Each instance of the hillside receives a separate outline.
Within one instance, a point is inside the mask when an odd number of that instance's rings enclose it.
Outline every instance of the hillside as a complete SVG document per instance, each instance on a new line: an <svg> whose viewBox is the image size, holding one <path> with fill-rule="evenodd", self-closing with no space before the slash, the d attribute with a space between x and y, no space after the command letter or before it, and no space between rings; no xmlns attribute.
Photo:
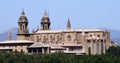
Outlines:
<svg viewBox="0 0 120 63"><path fill-rule="evenodd" d="M17 35L17 28L12 28L2 33L0 33L0 41L8 40L8 35L11 30L12 35L12 39L15 40L17 37L16 33Z"/></svg>

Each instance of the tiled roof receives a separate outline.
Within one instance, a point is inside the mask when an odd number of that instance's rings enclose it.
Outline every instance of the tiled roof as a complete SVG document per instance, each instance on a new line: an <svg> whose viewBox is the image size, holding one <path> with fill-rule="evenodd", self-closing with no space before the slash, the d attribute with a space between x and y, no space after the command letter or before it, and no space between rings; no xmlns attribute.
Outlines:
<svg viewBox="0 0 120 63"><path fill-rule="evenodd" d="M28 48L35 48L38 47L36 48L41 47L49 47L39 42L35 42L35 43L29 46Z"/></svg>

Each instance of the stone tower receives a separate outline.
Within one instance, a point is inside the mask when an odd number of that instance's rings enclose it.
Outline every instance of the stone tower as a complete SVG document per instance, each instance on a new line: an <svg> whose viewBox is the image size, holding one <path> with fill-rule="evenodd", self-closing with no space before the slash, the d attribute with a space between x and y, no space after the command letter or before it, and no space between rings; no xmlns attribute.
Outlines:
<svg viewBox="0 0 120 63"><path fill-rule="evenodd" d="M50 30L50 20L46 12L46 11L45 9L44 14L41 20L41 30Z"/></svg>
<svg viewBox="0 0 120 63"><path fill-rule="evenodd" d="M70 30L71 28L70 19L68 18L67 26L67 30Z"/></svg>
<svg viewBox="0 0 120 63"><path fill-rule="evenodd" d="M18 40L25 40L25 37L29 35L28 26L28 20L26 16L25 15L24 9L23 11L22 9L21 15L18 20L18 35L17 33L18 37Z"/></svg>

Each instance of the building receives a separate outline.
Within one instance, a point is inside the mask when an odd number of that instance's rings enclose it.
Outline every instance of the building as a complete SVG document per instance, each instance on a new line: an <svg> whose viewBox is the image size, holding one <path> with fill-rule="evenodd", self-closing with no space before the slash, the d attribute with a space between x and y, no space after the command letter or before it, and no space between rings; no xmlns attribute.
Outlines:
<svg viewBox="0 0 120 63"><path fill-rule="evenodd" d="M70 20L68 17L67 28L66 30L51 30L50 26L51 22L49 17L46 12L47 11L45 11L43 16L40 22L41 28L36 29L38 30L33 30L33 32L31 33L29 33L28 24L28 20L26 16L25 17L25 13L23 9L20 18L19 16L18 23L18 31L17 38L18 42L16 41L12 41L15 43L15 42L18 44L20 39L22 43L25 42L25 43L27 42L27 46L27 47L23 48L27 50L23 50L24 52L29 53L53 53L57 51L62 51L66 53L73 54L94 54L92 55L99 54L104 54L106 50L107 49L112 46L112 44L110 38L110 33L108 31L99 29L71 29L71 25ZM9 34L9 39L10 41L11 37ZM6 42L3 42L3 44L1 46L4 44L6 44ZM32 45L31 42L28 42L29 41L32 41ZM24 40L28 40L26 41L22 41ZM10 45L11 43L11 42L9 43ZM16 47L16 44L14 44L15 45Z"/></svg>

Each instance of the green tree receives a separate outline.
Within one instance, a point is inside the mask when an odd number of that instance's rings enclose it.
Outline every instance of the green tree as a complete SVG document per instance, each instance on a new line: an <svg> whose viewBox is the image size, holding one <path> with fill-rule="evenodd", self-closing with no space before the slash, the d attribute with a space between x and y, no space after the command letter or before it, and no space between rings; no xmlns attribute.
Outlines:
<svg viewBox="0 0 120 63"><path fill-rule="evenodd" d="M106 51L108 53L106 54L115 55L120 55L120 46L114 47L115 46L111 47Z"/></svg>

